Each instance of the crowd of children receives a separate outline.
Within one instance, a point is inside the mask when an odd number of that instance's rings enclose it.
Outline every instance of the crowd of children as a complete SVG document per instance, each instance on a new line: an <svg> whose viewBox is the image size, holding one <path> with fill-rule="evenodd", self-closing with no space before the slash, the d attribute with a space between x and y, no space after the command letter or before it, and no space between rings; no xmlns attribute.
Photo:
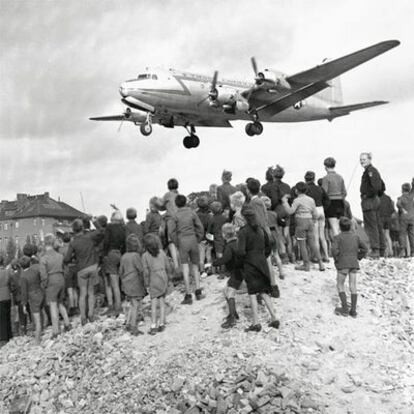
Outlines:
<svg viewBox="0 0 414 414"><path fill-rule="evenodd" d="M254 178L248 178L243 184L232 186L232 172L223 171L221 186L211 185L209 191L187 197L179 193L179 183L175 178L167 182L168 192L162 197L153 197L149 202L149 211L144 222L137 223L137 212L133 207L126 210L126 223L121 212L116 207L109 221L106 216L78 218L72 224L72 234L46 235L41 246L25 245L22 257L7 265L0 256L0 341L8 341L14 333L26 334L28 319L32 321L36 343L40 343L43 327L50 322L53 338L60 334L60 319L66 332L71 329L70 318L79 312L82 325L95 321L97 304L107 304L106 317L117 317L122 311L122 299L127 298L129 305L125 319L125 329L133 335L144 334L138 327L143 320L143 299L149 294L151 302L151 322L148 332L151 336L166 329L166 298L170 280L183 279L185 292L182 304L189 305L203 298L202 279L214 273L228 278L224 292L229 312L222 325L224 329L232 328L239 318L236 303L236 292L245 284L251 307L251 323L245 331L261 331L257 303L264 303L269 313L269 327L279 329L273 299L280 296L277 280L285 277L285 265L300 258L303 262L294 267L299 271L310 271L312 262L317 263L321 272L332 255L337 271L337 285L341 306L334 309L337 315L356 317L358 260L367 254L368 248L356 230L357 224L351 214L342 177L334 171L336 161L330 156L324 163L327 175L316 184L314 171L306 171L304 182L298 182L293 188L283 182L284 170L278 165L266 170L266 185ZM398 213L386 193L381 194L381 215L387 242L387 255L392 256L397 237L400 247L399 255L414 255L414 191L411 184L403 184L402 195L397 201ZM352 307L348 308L344 284L348 275ZM396 236L395 219L397 215L399 228ZM11 328L12 313L16 326Z"/></svg>

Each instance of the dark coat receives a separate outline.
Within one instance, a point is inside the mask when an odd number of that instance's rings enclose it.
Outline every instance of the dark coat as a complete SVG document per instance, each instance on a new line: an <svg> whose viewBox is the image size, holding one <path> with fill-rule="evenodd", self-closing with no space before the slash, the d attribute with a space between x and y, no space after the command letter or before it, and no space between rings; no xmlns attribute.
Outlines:
<svg viewBox="0 0 414 414"><path fill-rule="evenodd" d="M230 196L236 192L237 191L236 187L232 186L231 184L226 182L226 183L221 184L223 185L217 187L217 196L218 200L222 203L223 210L231 208L230 207Z"/></svg>
<svg viewBox="0 0 414 414"><path fill-rule="evenodd" d="M270 293L271 289L269 268L267 262L267 257L271 252L270 242L267 234L261 227L255 228L249 225L245 225L240 231L238 237L238 248L237 252L242 264L243 272L243 276L245 280L249 294L264 293Z"/></svg>
<svg viewBox="0 0 414 414"><path fill-rule="evenodd" d="M379 208L380 204L379 196L383 194L385 190L385 185L377 169L371 165L365 168L365 169L361 179L360 194L361 192L361 206L363 211L376 210Z"/></svg>
<svg viewBox="0 0 414 414"><path fill-rule="evenodd" d="M279 185L273 181L269 181L261 187L261 190L263 194L270 198L271 202L271 209L275 211L276 207L280 201L281 198L279 190Z"/></svg>
<svg viewBox="0 0 414 414"><path fill-rule="evenodd" d="M238 256L238 244L237 237L226 242L224 249L223 256L217 259L213 262L213 266L219 266L224 265L226 266L226 270L230 273L230 277L227 283L228 286L235 289L239 289L243 279L240 260Z"/></svg>
<svg viewBox="0 0 414 414"><path fill-rule="evenodd" d="M126 229L124 224L118 223L109 223L105 230L104 241L104 254L107 255L109 251L114 250L119 250L121 254L124 254L126 250Z"/></svg>
<svg viewBox="0 0 414 414"><path fill-rule="evenodd" d="M343 232L334 237L332 245L332 253L335 263L336 268L339 270L344 269L359 269L359 264L358 260L364 257L368 250L366 245L357 234L351 231Z"/></svg>
<svg viewBox="0 0 414 414"><path fill-rule="evenodd" d="M144 232L142 226L139 224L134 220L130 220L126 223L125 228L125 234L127 239L129 235L133 234L137 236L139 242L138 251L138 252L142 254L144 250L143 247L143 242Z"/></svg>

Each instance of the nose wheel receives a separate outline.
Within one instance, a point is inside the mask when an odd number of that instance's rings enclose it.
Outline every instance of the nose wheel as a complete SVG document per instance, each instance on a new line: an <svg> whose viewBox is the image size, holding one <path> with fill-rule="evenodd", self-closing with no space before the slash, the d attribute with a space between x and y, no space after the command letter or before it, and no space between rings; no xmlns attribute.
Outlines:
<svg viewBox="0 0 414 414"><path fill-rule="evenodd" d="M140 130L141 134L145 136L149 136L152 132L152 117L150 112L148 112L146 121L140 125Z"/></svg>
<svg viewBox="0 0 414 414"><path fill-rule="evenodd" d="M195 133L195 128L192 124L189 130L188 126L185 126L185 127L189 133L190 134L183 139L183 144L186 149L196 148L198 147L200 143L200 139L199 138Z"/></svg>
<svg viewBox="0 0 414 414"><path fill-rule="evenodd" d="M251 122L247 124L246 123L245 131L248 136L260 135L263 131L263 126L260 122L256 121L255 122Z"/></svg>

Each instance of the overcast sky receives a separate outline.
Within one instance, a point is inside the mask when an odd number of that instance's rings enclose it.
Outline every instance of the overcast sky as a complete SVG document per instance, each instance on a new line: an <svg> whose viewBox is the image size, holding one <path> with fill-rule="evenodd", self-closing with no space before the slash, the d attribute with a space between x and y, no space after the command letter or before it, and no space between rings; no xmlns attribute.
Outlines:
<svg viewBox="0 0 414 414"><path fill-rule="evenodd" d="M232 170L235 184L253 175L263 182L266 167L278 163L286 168L286 182L293 184L302 179L306 170L314 170L318 177L324 175L323 158L330 156L337 158L337 170L349 185L349 198L355 214L361 216L359 204L359 185L362 172L357 162L360 151L370 150L393 198L400 193L400 185L414 177L413 103L414 99L414 4L413 0L333 1L210 1L143 1L92 1L0 0L0 155L1 199L14 199L17 192L34 194L46 191L81 209L80 191L84 198L87 212L109 214L111 202L123 209L135 205L143 219L150 196L164 194L169 177L177 177L182 193L206 189L212 183L219 183L223 168ZM125 123L118 134L118 123L101 123L89 121L90 116L117 114L123 110L118 91L120 82L135 76L147 66L163 66L209 74L218 69L224 78L252 79L249 57L256 56L259 66L274 68L290 74L309 68L327 58L335 58L386 39L398 39L402 43L399 47L343 75L342 82L345 103L355 103L379 99L390 100L389 105L358 112L330 123L326 121L298 124L265 124L263 136L250 138L244 134L244 122L236 122L233 129L201 128L197 131L202 143L198 149L189 151L182 147L183 128L166 129L156 125L150 138L141 136L138 127Z"/></svg>

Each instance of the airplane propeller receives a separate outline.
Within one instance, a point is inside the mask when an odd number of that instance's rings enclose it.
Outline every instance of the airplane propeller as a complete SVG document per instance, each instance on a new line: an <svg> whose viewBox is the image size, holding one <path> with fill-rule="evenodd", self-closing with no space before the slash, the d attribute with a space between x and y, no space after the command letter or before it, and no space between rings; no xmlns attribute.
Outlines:
<svg viewBox="0 0 414 414"><path fill-rule="evenodd" d="M131 116L131 112L132 112L130 108L128 106L123 113L123 117L124 117L120 123L118 129L117 128L117 133L120 133L121 129L125 119L127 119Z"/></svg>
<svg viewBox="0 0 414 414"><path fill-rule="evenodd" d="M216 86L218 77L218 73L217 69L214 73L212 81L210 90L209 95L208 95L211 102L213 102L217 100L218 96L218 92Z"/></svg>
<svg viewBox="0 0 414 414"><path fill-rule="evenodd" d="M264 75L262 72L258 72L257 63L255 57L251 57L251 62L252 66L255 76L255 81L256 85L261 85L265 79Z"/></svg>

